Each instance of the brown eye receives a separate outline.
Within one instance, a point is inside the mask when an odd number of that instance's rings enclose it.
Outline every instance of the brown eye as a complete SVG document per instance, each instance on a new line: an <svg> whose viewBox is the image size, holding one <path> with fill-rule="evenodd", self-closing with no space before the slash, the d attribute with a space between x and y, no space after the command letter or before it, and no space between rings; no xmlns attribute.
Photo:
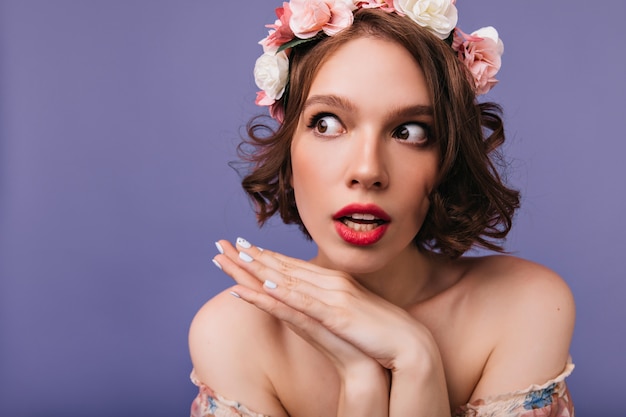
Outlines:
<svg viewBox="0 0 626 417"><path fill-rule="evenodd" d="M407 140L410 136L410 130L405 126L404 126L397 130L396 137L399 139Z"/></svg>
<svg viewBox="0 0 626 417"><path fill-rule="evenodd" d="M428 129L424 126L418 123L408 123L398 127L393 133L392 136L397 139L403 141L413 144L424 144L429 141L428 133Z"/></svg>
<svg viewBox="0 0 626 417"><path fill-rule="evenodd" d="M334 137L342 134L345 130L342 124L337 117L332 115L327 114L323 114L313 118L308 128L312 128L315 134L322 136L329 137Z"/></svg>
<svg viewBox="0 0 626 417"><path fill-rule="evenodd" d="M321 119L317 121L316 128L319 133L324 133L326 132L328 128L328 124L325 119Z"/></svg>

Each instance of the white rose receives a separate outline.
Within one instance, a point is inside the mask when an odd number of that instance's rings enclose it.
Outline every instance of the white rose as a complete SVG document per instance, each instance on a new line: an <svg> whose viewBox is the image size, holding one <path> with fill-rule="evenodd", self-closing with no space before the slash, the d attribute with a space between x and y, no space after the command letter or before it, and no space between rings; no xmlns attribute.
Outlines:
<svg viewBox="0 0 626 417"><path fill-rule="evenodd" d="M267 98L278 101L284 92L287 83L289 70L289 62L286 52L282 51L278 53L265 53L257 59L254 69L254 76L256 84L259 88L265 92Z"/></svg>
<svg viewBox="0 0 626 417"><path fill-rule="evenodd" d="M492 40L497 44L503 42L499 39L499 35L497 31L494 27L490 26L486 27L484 27L477 30L472 33L471 35L483 38L487 38Z"/></svg>
<svg viewBox="0 0 626 417"><path fill-rule="evenodd" d="M457 10L454 4L454 0L394 0L394 8L409 17L419 25L428 29L442 39L446 39L455 27L458 20Z"/></svg>

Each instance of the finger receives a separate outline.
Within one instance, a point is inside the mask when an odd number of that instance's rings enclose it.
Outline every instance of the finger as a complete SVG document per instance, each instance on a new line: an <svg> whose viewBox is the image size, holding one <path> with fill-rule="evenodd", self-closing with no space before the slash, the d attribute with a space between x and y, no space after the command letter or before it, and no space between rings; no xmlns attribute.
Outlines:
<svg viewBox="0 0 626 417"><path fill-rule="evenodd" d="M312 270L299 268L308 263L284 256L278 260L280 266L276 266L277 258L276 253L258 248L242 238L238 238L236 244L240 254L234 259L234 251L230 251L230 244L225 243L225 251L231 259L253 276L260 282L264 283L264 289L272 296L291 308L320 322L334 332L345 325L346 319L349 315L346 309L356 297L351 293L360 291L353 285L339 285L345 280L334 271L336 275L331 277L317 273ZM320 286L319 282L325 280L332 281L332 285ZM280 260L289 262L288 268ZM317 269L325 272L329 271L322 268Z"/></svg>
<svg viewBox="0 0 626 417"><path fill-rule="evenodd" d="M254 260L259 261L264 265L266 264L260 259L265 253L265 251L257 246L250 244L245 238L237 238L234 247L230 242L223 240L218 241L219 247L221 249L221 253L229 258L233 262L248 270L251 270L246 266ZM260 282L264 282L264 279L259 278ZM264 260L269 256L263 256Z"/></svg>
<svg viewBox="0 0 626 417"><path fill-rule="evenodd" d="M263 254L263 258L272 264L272 266L279 270L284 269L288 270L293 269L300 269L323 275L331 275L336 273L336 271L321 267L310 262L301 259L295 258L276 252L259 248ZM237 242L237 248L246 252L248 248L252 249L256 246L250 244L244 238L239 238Z"/></svg>
<svg viewBox="0 0 626 417"><path fill-rule="evenodd" d="M309 270L315 272L322 272L320 268L309 262L294 258L292 258L270 250L266 250L252 244L244 238L240 237L236 239L236 247L240 254L244 253L255 259L261 260L269 266L280 271L283 269L291 270L290 269L298 268L304 270ZM247 259L244 255L242 259L247 260Z"/></svg>
<svg viewBox="0 0 626 417"><path fill-rule="evenodd" d="M255 261L272 270L289 278L294 278L306 281L316 286L327 289L339 289L342 281L348 278L345 274L341 274L335 271L320 267L309 262L294 258L275 252L269 250L261 249L242 238L238 238L237 243L238 257L244 262L249 264ZM273 280L272 277L277 277L269 272L265 279ZM242 267L248 269L247 264L241 263ZM259 270L264 269L259 267Z"/></svg>
<svg viewBox="0 0 626 417"><path fill-rule="evenodd" d="M214 263L221 269L242 285L246 285L252 288L259 289L264 282L280 282L281 286L287 286L288 281L295 285L295 280L290 276L284 276L278 271L268 266L259 259L265 251L248 243L245 239L237 238L237 248L225 240L221 240L215 243L220 253L214 257ZM242 251L238 251L240 247ZM255 256L256 260L251 255Z"/></svg>
<svg viewBox="0 0 626 417"><path fill-rule="evenodd" d="M260 289L262 282L249 272L240 266L239 266L237 261L238 257L238 251L227 241L221 240L215 243L220 253L213 258L213 263L220 269L232 278L239 284L253 288Z"/></svg>
<svg viewBox="0 0 626 417"><path fill-rule="evenodd" d="M272 293L272 297L279 297L291 307L306 314L318 314L319 309L326 308L325 304L319 301L329 297L330 290L319 286L315 277L319 280L319 276L310 271L296 268L281 271L272 266L273 255L257 248L240 238L237 242L237 249L241 248L236 260L231 253L229 258L261 283L265 285L267 289L273 289L279 286L280 290Z"/></svg>
<svg viewBox="0 0 626 417"><path fill-rule="evenodd" d="M262 291L258 291L242 285L236 285L231 288L231 293L235 294L242 299L278 319L291 324L303 330L311 330L313 325L315 324L313 319L297 311L286 305L279 300Z"/></svg>
<svg viewBox="0 0 626 417"><path fill-rule="evenodd" d="M296 310L276 299L266 294L256 291L244 286L237 285L231 288L231 292L243 300L253 305L270 315L286 323L289 328L304 339L319 349L329 352L350 351L359 351L356 347L334 334L313 318Z"/></svg>
<svg viewBox="0 0 626 417"><path fill-rule="evenodd" d="M237 238L237 247L240 251L238 257L235 261L244 269L264 284L264 288L273 297L295 310L315 319L334 331L345 324L345 317L349 316L345 310L356 297L351 293L360 291L353 285L339 285L345 280L336 273L335 277L330 277L316 273L311 270L299 268L304 262L284 256L280 258L290 263L288 268L283 265L276 267L276 253L260 249L251 244L245 239ZM319 281L332 280L332 285L320 286ZM319 268L325 272L330 271Z"/></svg>
<svg viewBox="0 0 626 417"><path fill-rule="evenodd" d="M263 285L263 290L272 297L295 310L313 319L321 324L330 331L338 336L351 320L352 314L352 307L354 297L348 293L331 290L321 290L303 281L296 286L291 287L270 281L265 281Z"/></svg>

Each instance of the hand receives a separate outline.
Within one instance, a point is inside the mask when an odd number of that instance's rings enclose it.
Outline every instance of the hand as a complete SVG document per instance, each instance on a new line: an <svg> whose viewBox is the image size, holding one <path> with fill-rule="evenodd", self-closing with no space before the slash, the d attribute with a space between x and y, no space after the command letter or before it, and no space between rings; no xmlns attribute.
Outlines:
<svg viewBox="0 0 626 417"><path fill-rule="evenodd" d="M238 284L231 289L241 298L280 320L330 359L338 370L342 384L337 416L355 415L398 416L410 415L421 416L450 416L444 371L438 349L430 332L405 311L364 288L348 274L323 268L307 262L255 247L239 238L235 249L227 240L218 242L224 253L213 258ZM389 374L381 372L384 368L390 370L393 381L390 394Z"/></svg>
<svg viewBox="0 0 626 417"><path fill-rule="evenodd" d="M232 293L282 321L291 329L328 358L334 364L339 376L340 389L336 415L340 417L355 415L367 415L379 417L388 417L390 381L388 373L373 359L349 342L332 332L319 321L306 313L309 307L314 308L314 299L287 289L286 282L295 282L297 276L302 274L313 276L312 264L302 261L293 260L301 264L297 267L292 267L293 263L287 261L289 258L253 247L244 241L238 240L242 255L228 242L222 240L217 244L223 254L214 257L220 267L239 284L232 288ZM275 297L280 294L291 295L287 297L292 303L301 304L296 309Z"/></svg>
<svg viewBox="0 0 626 417"><path fill-rule="evenodd" d="M416 346L424 336L425 329L404 310L370 292L345 273L324 268L268 250L261 250L238 238L238 247L234 248L228 241L219 241L224 253L214 258L238 284L233 289L240 297L284 322L298 334L328 356L340 370L367 363L367 359L373 359L383 367L395 371L399 365L398 360L406 352L412 358L419 350Z"/></svg>

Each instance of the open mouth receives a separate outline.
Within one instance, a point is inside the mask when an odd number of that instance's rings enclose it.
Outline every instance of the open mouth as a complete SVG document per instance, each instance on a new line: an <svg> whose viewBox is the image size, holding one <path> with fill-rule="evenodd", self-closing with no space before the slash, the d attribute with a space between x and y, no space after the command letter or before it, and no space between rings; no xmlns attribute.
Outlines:
<svg viewBox="0 0 626 417"><path fill-rule="evenodd" d="M338 220L351 229L358 232L365 232L372 231L381 225L389 222L382 219L378 218L372 214L360 213L354 213L347 216L340 217Z"/></svg>
<svg viewBox="0 0 626 417"><path fill-rule="evenodd" d="M382 209L374 204L361 204L355 203L347 206L337 212L333 217L335 221L335 228L339 236L345 241L350 244L361 246L366 246L374 244L383 238L391 221L391 217Z"/></svg>

